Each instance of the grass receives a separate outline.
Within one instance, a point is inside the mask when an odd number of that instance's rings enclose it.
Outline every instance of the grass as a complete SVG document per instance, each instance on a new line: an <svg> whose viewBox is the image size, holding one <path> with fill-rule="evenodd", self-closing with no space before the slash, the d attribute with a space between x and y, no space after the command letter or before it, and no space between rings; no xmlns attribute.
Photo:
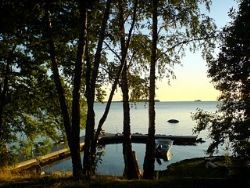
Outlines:
<svg viewBox="0 0 250 188"><path fill-rule="evenodd" d="M137 187L141 187L145 188L156 187L158 188L169 187L179 188L184 187L216 187L243 187L241 188L247 187L247 183L235 179L213 178L190 178L170 177L162 179L156 180L125 180L119 177L100 176L93 178L89 181L82 180L78 181L74 180L71 176L69 177L62 177L46 176L41 177L25 178L21 180L19 179L15 181L5 181L4 183L0 183L0 187L56 187L54 188L61 187L103 187L114 187L112 188L119 187L123 188L132 187L130 188Z"/></svg>
<svg viewBox="0 0 250 188"><path fill-rule="evenodd" d="M87 181L88 180L80 180L80 181L73 179L72 174L68 173L57 172L49 175L40 176L28 173L14 174L9 172L8 169L0 171L0 187L115 187L142 187L144 188L155 187L159 188L164 187L172 187L176 188L187 187L221 187L219 188L226 187L250 187L249 170L245 171L240 168L236 168L237 173L233 173L225 166L225 162L223 158L217 158L212 162L217 164L220 168L206 168L204 159L190 159L170 165L166 171L158 174L159 175L157 180L126 180L121 177L111 176L96 176ZM232 160L230 164L233 168L240 166L237 162Z"/></svg>
<svg viewBox="0 0 250 188"><path fill-rule="evenodd" d="M0 182L11 181L15 181L19 179L21 180L25 178L29 178L34 177L34 174L26 173L27 172L17 173L12 173L9 169L5 168L4 169L0 169Z"/></svg>

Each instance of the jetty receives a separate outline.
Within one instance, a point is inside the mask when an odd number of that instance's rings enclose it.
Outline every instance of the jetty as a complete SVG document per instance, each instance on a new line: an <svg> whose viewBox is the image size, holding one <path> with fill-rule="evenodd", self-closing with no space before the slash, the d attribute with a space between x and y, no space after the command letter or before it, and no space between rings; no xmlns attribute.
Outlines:
<svg viewBox="0 0 250 188"><path fill-rule="evenodd" d="M25 170L33 170L38 171L42 168L41 167L52 163L56 161L70 157L70 152L69 148L64 148L56 151L52 151L51 153L28 160L20 162L11 167L10 170L14 172L19 172ZM80 148L82 152L84 146L84 142L82 142L81 144L80 142Z"/></svg>
<svg viewBox="0 0 250 188"><path fill-rule="evenodd" d="M176 145L195 145L200 142L200 139L197 139L197 136L180 136L168 135L164 135L156 134L155 137L155 139L168 139L173 140L173 144ZM117 133L118 134L106 133L105 134L101 136L98 142L98 143L102 145L109 144L113 144L122 143L123 141L123 134ZM147 134L135 133L131 135L132 144L133 143L146 143L147 139Z"/></svg>
<svg viewBox="0 0 250 188"><path fill-rule="evenodd" d="M13 172L19 172L27 170L35 170L35 172L40 173L41 169L41 167L52 163L59 160L64 159L70 156L70 152L69 148L66 148L61 146L55 145L53 148L51 153L42 156L38 156L33 159L27 160L16 164L12 167L9 169ZM194 145L202 141L199 139L197 139L197 136L184 136L164 135L156 134L154 139L169 139L173 141L173 145ZM105 133L100 135L98 142L99 145L113 144L122 143L123 141L123 134L119 133L115 134L111 133ZM146 143L147 139L147 134L135 133L131 135L132 144L133 143ZM84 136L83 136L81 137L80 138L80 147L81 151L83 150L84 146Z"/></svg>

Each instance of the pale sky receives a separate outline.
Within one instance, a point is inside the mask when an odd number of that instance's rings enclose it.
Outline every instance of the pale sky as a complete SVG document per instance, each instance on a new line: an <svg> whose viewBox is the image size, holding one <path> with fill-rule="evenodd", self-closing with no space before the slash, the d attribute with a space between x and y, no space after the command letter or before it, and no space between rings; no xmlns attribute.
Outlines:
<svg viewBox="0 0 250 188"><path fill-rule="evenodd" d="M175 80L171 80L170 86L167 81L163 80L157 83L156 98L162 101L193 101L199 99L205 101L212 101L217 99L219 95L218 91L214 89L213 85L207 77L207 71L206 62L202 58L200 53L196 52L195 54L188 52L186 52L186 57L183 58L183 66L175 65L174 72L177 78ZM231 7L236 7L236 4L234 0L212 0L211 10L209 14L215 21L218 28L221 28L228 23L230 19L227 14ZM121 97L119 93L117 93L113 100L121 100Z"/></svg>

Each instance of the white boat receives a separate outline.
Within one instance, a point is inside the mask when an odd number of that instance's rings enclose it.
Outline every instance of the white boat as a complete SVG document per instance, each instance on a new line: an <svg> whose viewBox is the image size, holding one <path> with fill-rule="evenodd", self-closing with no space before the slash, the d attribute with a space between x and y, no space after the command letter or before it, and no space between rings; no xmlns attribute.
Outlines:
<svg viewBox="0 0 250 188"><path fill-rule="evenodd" d="M162 160L167 161L171 160L172 156L172 152L171 154L170 150L173 144L173 140L169 139L155 139L156 149L156 158L158 163L161 164L160 159L164 159Z"/></svg>

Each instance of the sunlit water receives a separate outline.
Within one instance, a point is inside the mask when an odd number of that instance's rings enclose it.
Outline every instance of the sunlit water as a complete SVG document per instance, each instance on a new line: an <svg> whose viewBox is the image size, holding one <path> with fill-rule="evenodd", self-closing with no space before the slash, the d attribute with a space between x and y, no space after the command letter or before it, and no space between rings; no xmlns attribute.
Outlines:
<svg viewBox="0 0 250 188"><path fill-rule="evenodd" d="M155 107L156 111L156 134L177 135L192 135L192 129L194 128L195 124L191 117L191 113L195 112L197 108L201 108L207 111L214 112L216 109L217 102L157 102ZM101 174L116 175L122 175L124 166L122 151L122 145L120 144L105 145L105 149L97 168L97 173ZM198 136L201 137L207 142L193 146L178 146L174 145L171 149L171 153L173 154L172 161L164 162L160 165L156 162L155 165L156 170L165 170L169 164L185 159L206 156L205 151L207 149L209 142L206 131ZM147 133L148 125L148 107L146 103L137 103L136 105L132 105L131 110L131 133ZM103 129L109 133L122 133L122 123L123 119L122 114L122 103L112 103L109 115L104 125ZM43 170L47 172L58 171L67 171L71 170L71 159L64 159L66 160L59 161L51 165L44 168ZM145 151L145 144L133 144L133 150L135 150L137 159L141 169L143 164ZM95 103L96 119L98 122L104 110L106 104ZM179 119L179 124L171 124L166 121L169 119ZM224 154L222 150L220 154Z"/></svg>

